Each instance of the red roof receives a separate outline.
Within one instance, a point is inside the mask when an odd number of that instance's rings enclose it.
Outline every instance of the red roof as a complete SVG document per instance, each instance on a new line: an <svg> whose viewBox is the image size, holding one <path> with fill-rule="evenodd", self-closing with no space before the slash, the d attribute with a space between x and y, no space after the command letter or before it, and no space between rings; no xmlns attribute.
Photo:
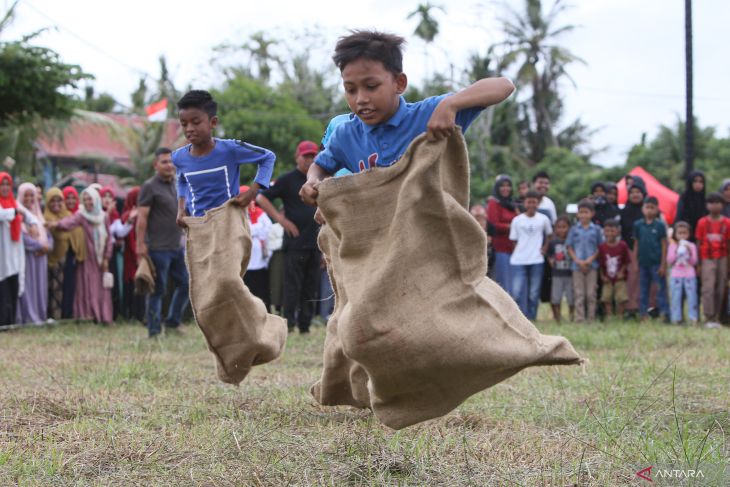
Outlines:
<svg viewBox="0 0 730 487"><path fill-rule="evenodd" d="M123 166L132 169L133 165L130 156L130 150L122 141L112 135L105 125L86 121L77 121L72 123L62 140L53 140L42 137L37 141L39 152L44 156L77 159L96 158L111 159ZM178 120L170 119L165 122L165 132L163 136L161 145L169 147L173 149L180 145L181 132ZM125 127L142 127L147 120L146 117L104 113L100 113L96 114L105 117Z"/></svg>

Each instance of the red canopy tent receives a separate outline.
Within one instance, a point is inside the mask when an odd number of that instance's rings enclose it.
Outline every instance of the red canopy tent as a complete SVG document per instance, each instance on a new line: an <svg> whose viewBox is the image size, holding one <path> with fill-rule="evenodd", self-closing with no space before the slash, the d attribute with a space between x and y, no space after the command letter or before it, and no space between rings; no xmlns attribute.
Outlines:
<svg viewBox="0 0 730 487"><path fill-rule="evenodd" d="M643 179L649 196L653 196L657 198L659 202L659 207L669 225L673 225L676 214L679 194L663 185L648 172L638 165L630 171L629 174L637 176ZM618 202L624 205L627 201L627 191L625 178L623 178L617 183L618 191Z"/></svg>

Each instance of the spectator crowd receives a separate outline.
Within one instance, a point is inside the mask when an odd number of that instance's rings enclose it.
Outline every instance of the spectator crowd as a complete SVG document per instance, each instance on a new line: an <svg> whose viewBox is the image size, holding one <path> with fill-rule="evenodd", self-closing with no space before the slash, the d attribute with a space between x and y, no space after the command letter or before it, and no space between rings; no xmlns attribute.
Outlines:
<svg viewBox="0 0 730 487"><path fill-rule="evenodd" d="M527 318L535 320L540 301L549 302L554 320L561 321L566 310L571 320L583 322L605 317L660 317L669 323L699 323L701 307L706 327L714 328L728 318L728 267L730 239L730 179L724 181L719 191L706 195L704 174L693 172L680 199L673 228L669 228L656 198L649 193L641 177L626 176L628 201L620 208L616 184L596 182L587 197L578 203L575 217L559 213L549 195L550 177L539 171L530 182L515 184L509 176L499 175L486 205L473 205L471 212L490 236L489 274L516 301ZM0 326L65 319L92 320L106 325L119 318L144 322L151 336L178 329L188 303L188 278L184 260L184 235L176 223L177 199L170 149L158 149L154 160L156 175L140 187L131 188L123 200L116 198L112 189L93 184L79 192L73 187L42 189L26 181L16 187L9 173L0 173ZM264 301L268 308L285 316L290 326L306 334L317 311L326 320L333 305L331 288L316 241L318 230L313 208L303 204L298 193L319 148L314 142L302 141L295 150L296 167L259 195L245 210L252 234L252 250L245 281L250 290ZM155 272L153 289L146 297L134 292L138 263L145 258ZM167 316L162 317L163 301L167 303ZM272 202L279 199L283 204L280 210Z"/></svg>

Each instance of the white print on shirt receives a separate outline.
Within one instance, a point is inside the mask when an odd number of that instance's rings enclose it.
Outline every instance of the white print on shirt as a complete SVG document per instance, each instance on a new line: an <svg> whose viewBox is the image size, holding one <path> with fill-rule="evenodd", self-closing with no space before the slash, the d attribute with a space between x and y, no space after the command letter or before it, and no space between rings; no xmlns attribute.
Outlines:
<svg viewBox="0 0 730 487"><path fill-rule="evenodd" d="M366 169L372 169L376 167L378 158L378 153L374 153L369 156L368 157L368 167L366 168L364 161L362 160L359 161L358 165L361 172L365 171Z"/></svg>
<svg viewBox="0 0 730 487"><path fill-rule="evenodd" d="M183 173L189 187L191 195L191 202L192 216L197 216L195 210L195 191L190 176L209 175L216 172L223 172L227 194L227 198L231 199L231 193L229 180L227 166L220 166L213 168L204 170L187 172ZM207 183L212 185L210 182Z"/></svg>
<svg viewBox="0 0 730 487"><path fill-rule="evenodd" d="M619 256L608 256L606 260L606 270L608 275L611 279L615 278L618 274L620 260Z"/></svg>

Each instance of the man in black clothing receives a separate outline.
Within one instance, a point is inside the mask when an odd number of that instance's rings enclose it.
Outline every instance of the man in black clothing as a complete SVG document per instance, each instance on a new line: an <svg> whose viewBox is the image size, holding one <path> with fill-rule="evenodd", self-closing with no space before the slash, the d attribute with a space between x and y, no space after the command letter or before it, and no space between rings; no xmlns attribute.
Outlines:
<svg viewBox="0 0 730 487"><path fill-rule="evenodd" d="M298 144L295 154L297 168L279 177L271 187L259 193L255 201L272 219L282 225L285 231L283 247L284 256L283 309L290 330L297 325L301 333L307 333L314 313L319 282L321 256L317 244L319 225L313 220L316 208L303 204L298 192L306 181L306 174L318 151L318 145L310 141L303 141ZM280 197L283 203L283 212L279 212L270 201Z"/></svg>

